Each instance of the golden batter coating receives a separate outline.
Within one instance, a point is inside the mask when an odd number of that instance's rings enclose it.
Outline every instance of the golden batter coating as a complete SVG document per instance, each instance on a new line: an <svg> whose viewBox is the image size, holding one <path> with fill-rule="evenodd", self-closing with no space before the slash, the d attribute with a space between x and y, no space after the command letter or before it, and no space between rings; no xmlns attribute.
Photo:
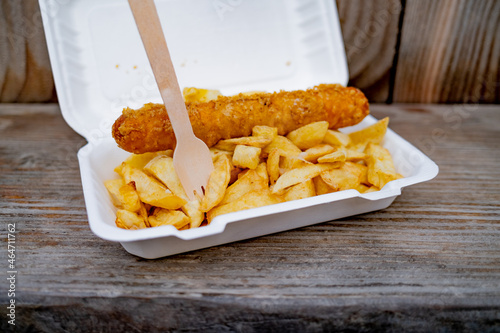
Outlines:
<svg viewBox="0 0 500 333"><path fill-rule="evenodd" d="M195 135L205 142L210 148L220 140L250 135L254 126L261 125L277 127L279 135L284 135L304 125L318 121L328 121L332 130L357 124L369 113L369 107L368 100L361 91L352 87L346 87L336 84L322 84L310 89L287 92L243 94L232 96L220 96L215 100L207 102L185 102ZM152 152L175 148L175 137L164 105L150 103L137 110L125 108L120 116L115 122L112 129L112 134L119 147L129 152L138 153Z"/></svg>

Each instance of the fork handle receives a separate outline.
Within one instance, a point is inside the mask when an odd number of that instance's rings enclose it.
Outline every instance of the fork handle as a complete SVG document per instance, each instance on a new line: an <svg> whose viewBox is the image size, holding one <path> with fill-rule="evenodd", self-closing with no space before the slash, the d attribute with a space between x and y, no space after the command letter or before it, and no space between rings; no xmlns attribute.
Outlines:
<svg viewBox="0 0 500 333"><path fill-rule="evenodd" d="M188 115L175 72L156 8L154 0L128 0L131 9L143 43L151 66L162 98L164 103L177 140L190 135L194 132Z"/></svg>

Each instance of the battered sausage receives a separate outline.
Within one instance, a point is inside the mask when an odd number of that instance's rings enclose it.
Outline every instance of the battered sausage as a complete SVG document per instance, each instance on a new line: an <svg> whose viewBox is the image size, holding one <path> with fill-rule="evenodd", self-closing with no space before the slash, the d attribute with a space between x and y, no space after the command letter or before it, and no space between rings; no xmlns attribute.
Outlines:
<svg viewBox="0 0 500 333"><path fill-rule="evenodd" d="M243 94L232 96L220 96L215 100L204 102L185 102L192 125L194 133L210 147L216 144L219 140L250 135L255 125L264 125L277 127L279 135L284 135L304 125L318 121L328 121L332 130L358 124L369 112L368 100L360 90L352 87L346 87L336 84L321 84L310 89L287 92ZM112 134L119 147L129 152L136 153L153 152L175 148L175 137L164 105L150 103L137 110L125 108L112 127Z"/></svg>

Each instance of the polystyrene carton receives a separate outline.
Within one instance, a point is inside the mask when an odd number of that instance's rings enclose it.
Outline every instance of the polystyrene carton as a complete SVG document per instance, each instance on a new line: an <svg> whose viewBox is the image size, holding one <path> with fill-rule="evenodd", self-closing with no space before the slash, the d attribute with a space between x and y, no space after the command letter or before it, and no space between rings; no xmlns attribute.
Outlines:
<svg viewBox="0 0 500 333"><path fill-rule="evenodd" d="M130 154L117 147L111 136L111 126L124 107L138 107L147 102L162 102L130 10L126 0L76 0L72 1L39 0L55 82L62 114L69 125L89 142L78 153L84 196L91 230L102 239L120 242L128 252L146 258L155 258L259 236L385 208L400 194L403 187L432 179L438 172L438 166L413 146L389 129L382 144L392 153L397 171L405 177L388 183L381 191L361 194L353 189L219 216L208 226L183 231L167 226L137 230L124 230L115 226L116 211L103 184L105 180L117 177L113 170ZM268 91L305 89L320 83L348 84L347 64L336 9L332 0L213 0L157 0L156 4L181 88L188 86L219 89L224 95L246 91ZM360 124L342 130L349 132L377 122L369 115Z"/></svg>

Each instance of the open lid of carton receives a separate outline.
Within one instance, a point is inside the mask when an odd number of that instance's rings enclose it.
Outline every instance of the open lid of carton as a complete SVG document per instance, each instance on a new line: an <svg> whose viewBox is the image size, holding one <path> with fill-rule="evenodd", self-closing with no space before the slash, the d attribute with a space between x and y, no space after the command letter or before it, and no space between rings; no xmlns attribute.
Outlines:
<svg viewBox="0 0 500 333"><path fill-rule="evenodd" d="M190 87L217 89L227 95L248 91L270 91L305 89L320 83L334 83L347 84L348 74L345 52L336 8L332 0L156 0L157 8L181 88ZM110 127L125 106L136 108L148 102L162 102L127 0L75 0L69 1L39 0L51 63L59 102L63 116L70 126L89 141L111 135Z"/></svg>

